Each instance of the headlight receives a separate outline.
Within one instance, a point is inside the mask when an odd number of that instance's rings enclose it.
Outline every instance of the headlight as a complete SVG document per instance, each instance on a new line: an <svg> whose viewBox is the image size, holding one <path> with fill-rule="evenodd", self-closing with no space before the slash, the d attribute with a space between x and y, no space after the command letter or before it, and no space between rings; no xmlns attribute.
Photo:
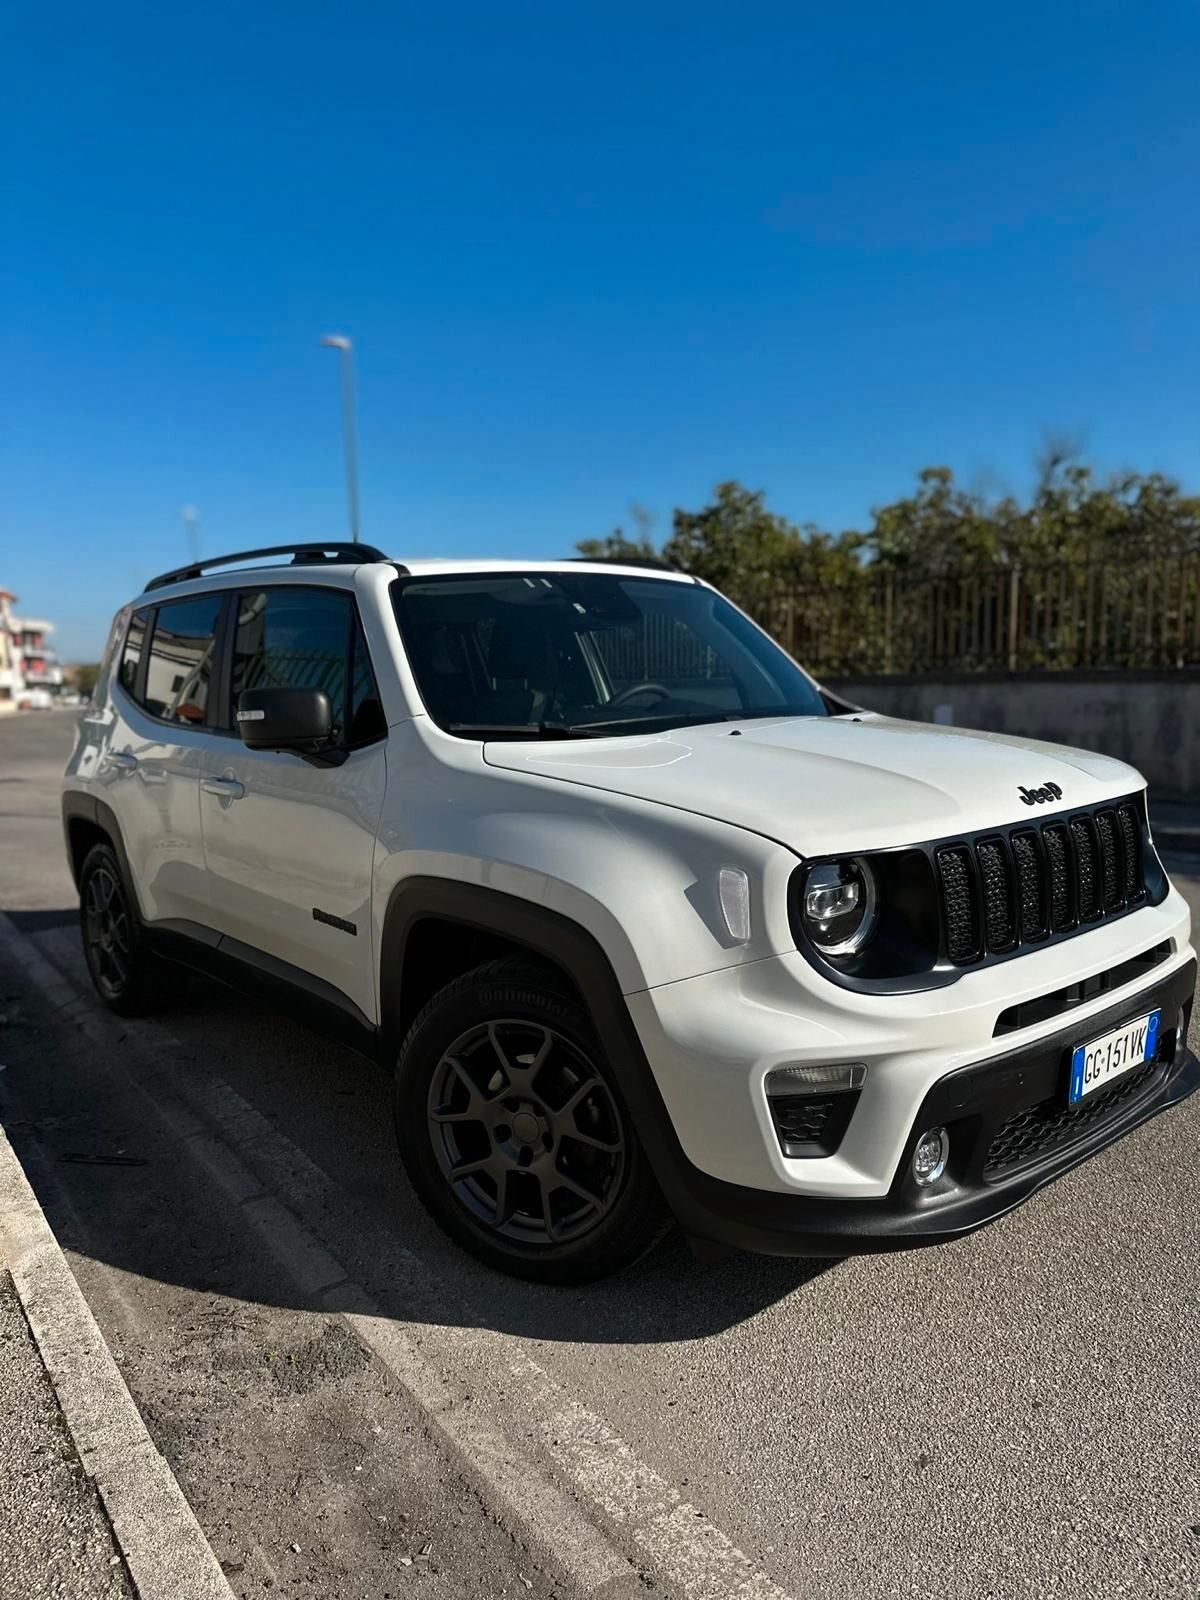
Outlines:
<svg viewBox="0 0 1200 1600"><path fill-rule="evenodd" d="M873 934L878 914L878 896L874 870L864 858L856 857L813 865L807 872L801 897L801 910L805 932L818 951L827 956L849 955L860 950Z"/></svg>

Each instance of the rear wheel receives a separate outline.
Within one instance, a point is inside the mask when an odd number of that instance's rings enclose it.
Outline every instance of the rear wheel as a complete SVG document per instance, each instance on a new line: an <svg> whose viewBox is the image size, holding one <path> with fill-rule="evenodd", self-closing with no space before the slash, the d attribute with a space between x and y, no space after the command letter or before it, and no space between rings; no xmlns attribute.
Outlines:
<svg viewBox="0 0 1200 1600"><path fill-rule="evenodd" d="M546 1282L579 1283L615 1272L645 1252L662 1233L666 1220L663 1203L588 1016L551 972L521 958L490 962L455 981L432 999L415 1022L401 1051L395 1097L397 1137L407 1171L423 1203L445 1230L479 1258L508 1272Z"/></svg>
<svg viewBox="0 0 1200 1600"><path fill-rule="evenodd" d="M124 881L117 858L109 845L99 844L89 850L80 873L81 924L85 956L94 987L110 1009L123 1016L141 1015L161 1004L165 987L165 967L146 947L144 934L131 894Z"/></svg>

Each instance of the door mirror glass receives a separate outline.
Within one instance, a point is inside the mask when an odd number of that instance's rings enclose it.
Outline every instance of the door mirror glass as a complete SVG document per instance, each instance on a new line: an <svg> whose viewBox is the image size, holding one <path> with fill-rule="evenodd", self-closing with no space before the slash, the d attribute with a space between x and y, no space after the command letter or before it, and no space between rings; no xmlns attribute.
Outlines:
<svg viewBox="0 0 1200 1600"><path fill-rule="evenodd" d="M237 730L248 749L290 751L302 755L318 755L329 744L333 731L333 714L329 696L323 689L296 687L247 688L239 696L236 713Z"/></svg>

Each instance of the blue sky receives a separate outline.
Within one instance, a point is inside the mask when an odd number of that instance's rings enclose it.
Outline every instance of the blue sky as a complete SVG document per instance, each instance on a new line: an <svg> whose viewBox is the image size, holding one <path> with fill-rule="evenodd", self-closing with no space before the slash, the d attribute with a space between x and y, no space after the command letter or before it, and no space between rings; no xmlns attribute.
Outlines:
<svg viewBox="0 0 1200 1600"><path fill-rule="evenodd" d="M970 483L1022 491L1045 429L1076 430L1100 467L1160 468L1196 485L1200 434L1200 7L1193 3L827 5L739 3L273 4L22 6L7 13L0 115L0 579L31 610L57 617L66 656L94 655L113 609L151 573L185 557L180 506L195 503L208 553L345 529L336 360L318 336L342 328L358 342L363 536L398 554L560 554L646 505L664 534L674 505L700 506L717 480L740 476L793 518L850 527L908 487L919 465L947 461Z"/></svg>

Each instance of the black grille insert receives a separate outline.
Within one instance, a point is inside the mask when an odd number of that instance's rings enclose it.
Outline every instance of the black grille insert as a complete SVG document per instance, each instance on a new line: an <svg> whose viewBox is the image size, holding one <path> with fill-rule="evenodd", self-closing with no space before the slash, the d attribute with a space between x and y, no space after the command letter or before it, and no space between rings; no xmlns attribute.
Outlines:
<svg viewBox="0 0 1200 1600"><path fill-rule="evenodd" d="M1096 814L1095 825L1100 848L1101 868L1101 902L1103 910L1107 913L1117 909L1124 899L1116 817L1113 811L1101 811Z"/></svg>
<svg viewBox="0 0 1200 1600"><path fill-rule="evenodd" d="M1129 804L1120 808L1116 815L1120 834L1122 854L1122 877L1123 893L1126 900L1134 899L1142 883L1141 844L1141 833L1134 807Z"/></svg>
<svg viewBox="0 0 1200 1600"><path fill-rule="evenodd" d="M936 849L945 956L953 965L967 965L986 955L1000 955L1124 911L1145 898L1140 803L1131 800L1044 823L945 845Z"/></svg>
<svg viewBox="0 0 1200 1600"><path fill-rule="evenodd" d="M783 1154L793 1158L819 1157L834 1153L840 1144L861 1091L855 1090L822 1095L769 1096L768 1101Z"/></svg>
<svg viewBox="0 0 1200 1600"><path fill-rule="evenodd" d="M988 949L998 952L1011 949L1016 941L1014 906L1005 845L999 838L980 841L976 848Z"/></svg>
<svg viewBox="0 0 1200 1600"><path fill-rule="evenodd" d="M1049 870L1053 931L1058 932L1067 930L1075 924L1075 897L1071 881L1069 836L1065 827L1057 824L1045 827L1042 834Z"/></svg>
<svg viewBox="0 0 1200 1600"><path fill-rule="evenodd" d="M1071 819L1070 832L1076 859L1076 883L1078 914L1080 921L1092 920L1100 911L1098 886L1095 836L1093 822L1085 816Z"/></svg>
<svg viewBox="0 0 1200 1600"><path fill-rule="evenodd" d="M1018 1111L1001 1124L991 1140L983 1166L984 1179L991 1178L1036 1159L1046 1153L1078 1139L1135 1096L1156 1072L1159 1063L1155 1060L1121 1078L1106 1089L1096 1091L1074 1107L1069 1107L1057 1096Z"/></svg>
<svg viewBox="0 0 1200 1600"><path fill-rule="evenodd" d="M1045 937L1048 930L1046 896L1047 881L1040 855L1037 835L1030 831L1020 831L1012 835L1011 842L1016 870L1020 924L1020 936L1023 941L1035 941Z"/></svg>
<svg viewBox="0 0 1200 1600"><path fill-rule="evenodd" d="M981 952L979 926L978 902L969 850L964 846L952 846L939 851L937 858L942 890L942 900L946 934L947 952L951 961L960 964L975 960Z"/></svg>

